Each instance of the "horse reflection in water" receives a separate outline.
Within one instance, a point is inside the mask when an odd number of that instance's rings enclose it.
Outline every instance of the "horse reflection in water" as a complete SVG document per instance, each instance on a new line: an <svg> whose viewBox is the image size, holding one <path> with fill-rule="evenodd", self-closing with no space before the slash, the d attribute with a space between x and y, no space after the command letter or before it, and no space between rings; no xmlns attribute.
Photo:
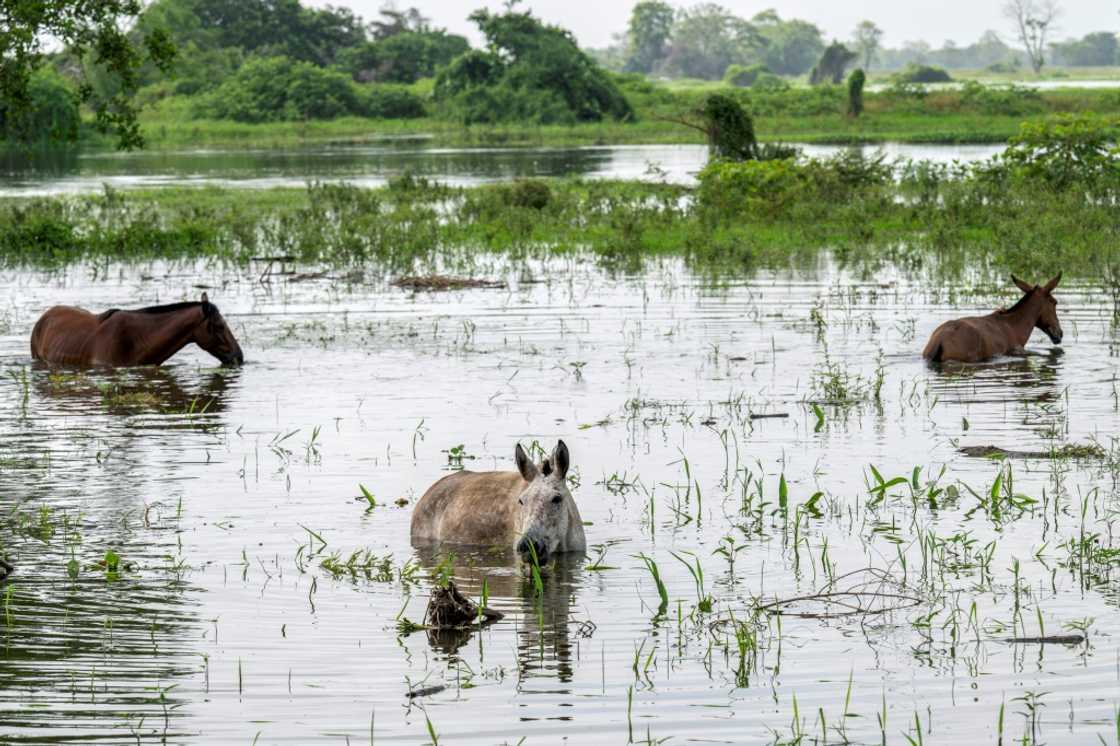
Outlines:
<svg viewBox="0 0 1120 746"><path fill-rule="evenodd" d="M530 575L518 569L510 550L487 552L472 548L459 551L445 544L439 553L429 548L418 549L420 562L429 570L434 570L450 551L454 554L454 580L461 593L476 603L480 598L485 577L489 595L488 606L507 615L498 625L515 625L518 637L517 653L519 679L554 678L562 683L571 682L574 673L573 662L575 646L571 611L582 580L584 557L582 553L557 554L543 574L542 591L538 594ZM478 629L459 630L427 630L428 641L432 648L454 662L462 648L472 641Z"/></svg>
<svg viewBox="0 0 1120 746"><path fill-rule="evenodd" d="M150 412L172 415L216 415L225 411L229 392L239 378L240 370L233 368L207 372L196 385L191 384L174 368L145 367L107 372L94 371L50 372L42 371L33 376L33 387L40 398L67 409L74 408L87 413L91 411L107 411L114 414L130 414Z"/></svg>

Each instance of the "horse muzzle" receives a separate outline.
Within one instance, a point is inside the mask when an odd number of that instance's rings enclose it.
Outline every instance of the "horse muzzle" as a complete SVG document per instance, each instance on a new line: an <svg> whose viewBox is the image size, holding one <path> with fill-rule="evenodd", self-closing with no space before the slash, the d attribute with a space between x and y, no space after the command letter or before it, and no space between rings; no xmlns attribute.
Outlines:
<svg viewBox="0 0 1120 746"><path fill-rule="evenodd" d="M536 558L536 564L542 567L547 564L551 556L547 547L542 543L527 537L523 537L516 546L516 550L521 560L527 564L533 564L534 553Z"/></svg>
<svg viewBox="0 0 1120 746"><path fill-rule="evenodd" d="M1046 332L1053 344L1061 344L1063 338L1063 334L1060 329L1056 331L1047 330Z"/></svg>

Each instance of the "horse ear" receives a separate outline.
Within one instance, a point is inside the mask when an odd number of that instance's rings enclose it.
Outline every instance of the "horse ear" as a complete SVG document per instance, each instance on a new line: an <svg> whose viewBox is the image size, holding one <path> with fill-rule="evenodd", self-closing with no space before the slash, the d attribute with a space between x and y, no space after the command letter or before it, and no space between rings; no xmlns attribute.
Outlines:
<svg viewBox="0 0 1120 746"><path fill-rule="evenodd" d="M208 295L204 290L201 295L201 302L205 304L205 303L209 303Z"/></svg>
<svg viewBox="0 0 1120 746"><path fill-rule="evenodd" d="M528 456L519 442L515 449L515 459L518 470L525 481L530 482L534 481L538 475L538 469Z"/></svg>
<svg viewBox="0 0 1120 746"><path fill-rule="evenodd" d="M1012 274L1011 278L1013 282L1019 289L1025 293L1029 293L1033 291L1034 286L1030 284L1023 281Z"/></svg>
<svg viewBox="0 0 1120 746"><path fill-rule="evenodd" d="M1060 272L1056 276L1049 281L1044 287L1044 288L1048 293L1053 291L1059 283L1062 277L1062 273Z"/></svg>
<svg viewBox="0 0 1120 746"><path fill-rule="evenodd" d="M557 445L552 453L551 460L556 472L560 479L564 479L569 469L570 459L568 448L562 440L559 440Z"/></svg>

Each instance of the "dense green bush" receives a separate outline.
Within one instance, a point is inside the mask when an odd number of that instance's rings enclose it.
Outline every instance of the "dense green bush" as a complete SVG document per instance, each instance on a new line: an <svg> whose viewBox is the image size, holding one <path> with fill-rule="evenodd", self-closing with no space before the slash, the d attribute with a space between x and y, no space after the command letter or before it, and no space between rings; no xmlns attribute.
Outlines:
<svg viewBox="0 0 1120 746"><path fill-rule="evenodd" d="M864 107L863 96L863 91L866 80L866 76L864 72L861 68L857 68L850 75L848 79L848 116L857 117L861 115Z"/></svg>
<svg viewBox="0 0 1120 746"><path fill-rule="evenodd" d="M368 117L390 119L405 119L424 117L426 112L423 100L405 87L385 84L372 86L361 93L362 114Z"/></svg>
<svg viewBox="0 0 1120 746"><path fill-rule="evenodd" d="M229 79L210 94L199 99L195 104L194 113L197 117L234 120L244 122L259 122L310 119L327 119L339 116L364 114L376 103L369 98L365 102L350 78L342 73L321 68L306 62L296 62L284 57L250 59Z"/></svg>
<svg viewBox="0 0 1120 746"><path fill-rule="evenodd" d="M465 38L440 31L415 32L407 31L375 41L368 42L342 50L337 56L337 66L351 75L354 80L362 82L386 82L410 84L422 78L434 76L439 68L448 64L456 57L468 51L469 46Z"/></svg>
<svg viewBox="0 0 1120 746"><path fill-rule="evenodd" d="M479 10L471 16L487 39L487 49L470 51L458 57L436 77L435 97L446 114L467 123L514 121L546 123L570 123L601 120L605 118L625 119L633 116L633 110L613 79L580 50L569 33L559 28L545 25L528 13L508 12L501 15Z"/></svg>
<svg viewBox="0 0 1120 746"><path fill-rule="evenodd" d="M753 86L759 80L760 76L767 74L772 74L771 70L763 64L742 65L732 64L727 69L724 74L723 81L730 86L748 88Z"/></svg>
<svg viewBox="0 0 1120 746"><path fill-rule="evenodd" d="M1064 115L1041 121L1029 121L1024 123L1019 134L1012 138L1001 159L1018 177L1041 181L1061 189L1074 185L1094 187L1105 186L1111 189L1120 186L1120 147L1116 144L1120 131L1120 119L1108 119L1097 116L1082 116Z"/></svg>
<svg viewBox="0 0 1120 746"><path fill-rule="evenodd" d="M33 143L38 142L44 144L53 141L73 141L77 136L80 122L78 98L58 73L50 68L42 68L32 76L28 90L31 98L31 107L9 116L5 103L0 100L0 139L9 142Z"/></svg>
<svg viewBox="0 0 1120 746"><path fill-rule="evenodd" d="M934 83L951 82L952 78L946 70L935 66L914 64L912 63L894 76L897 81L908 83Z"/></svg>
<svg viewBox="0 0 1120 746"><path fill-rule="evenodd" d="M1042 96L1036 89L1016 85L1000 86L985 85L972 80L961 83L961 108L968 108L988 114L1023 116L1043 112L1045 105Z"/></svg>

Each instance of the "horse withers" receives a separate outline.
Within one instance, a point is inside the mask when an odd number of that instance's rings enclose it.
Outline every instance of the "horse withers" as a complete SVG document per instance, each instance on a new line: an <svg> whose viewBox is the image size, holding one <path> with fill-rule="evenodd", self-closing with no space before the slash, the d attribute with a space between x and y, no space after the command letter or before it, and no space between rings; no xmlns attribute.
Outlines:
<svg viewBox="0 0 1120 746"><path fill-rule="evenodd" d="M147 365L160 365L184 347L193 343L212 355L224 365L241 365L244 361L242 350L218 309L203 292L200 302L185 302L133 310L112 309L97 315L77 307L55 306L47 310L36 323L31 336L31 354L34 359L56 365L121 367Z"/></svg>
<svg viewBox="0 0 1120 746"><path fill-rule="evenodd" d="M512 547L524 562L531 563L534 553L537 562L543 566L557 553L586 551L586 542L582 520L566 481L569 464L569 452L563 441L559 441L552 454L539 465L533 463L519 443L514 450L517 471L481 472L460 471L443 478L429 488L416 505L411 519L411 539L414 547L441 543L484 547L501 546Z"/></svg>
<svg viewBox="0 0 1120 746"><path fill-rule="evenodd" d="M1062 277L1060 273L1043 286L1032 285L1012 276L1012 281L1025 294L1012 308L999 310L985 316L963 318L943 323L933 333L923 352L923 357L932 362L952 361L978 362L1002 355L1021 354L1034 329L1038 328L1048 335L1054 344L1060 344L1064 335L1056 313L1057 302L1052 293Z"/></svg>

